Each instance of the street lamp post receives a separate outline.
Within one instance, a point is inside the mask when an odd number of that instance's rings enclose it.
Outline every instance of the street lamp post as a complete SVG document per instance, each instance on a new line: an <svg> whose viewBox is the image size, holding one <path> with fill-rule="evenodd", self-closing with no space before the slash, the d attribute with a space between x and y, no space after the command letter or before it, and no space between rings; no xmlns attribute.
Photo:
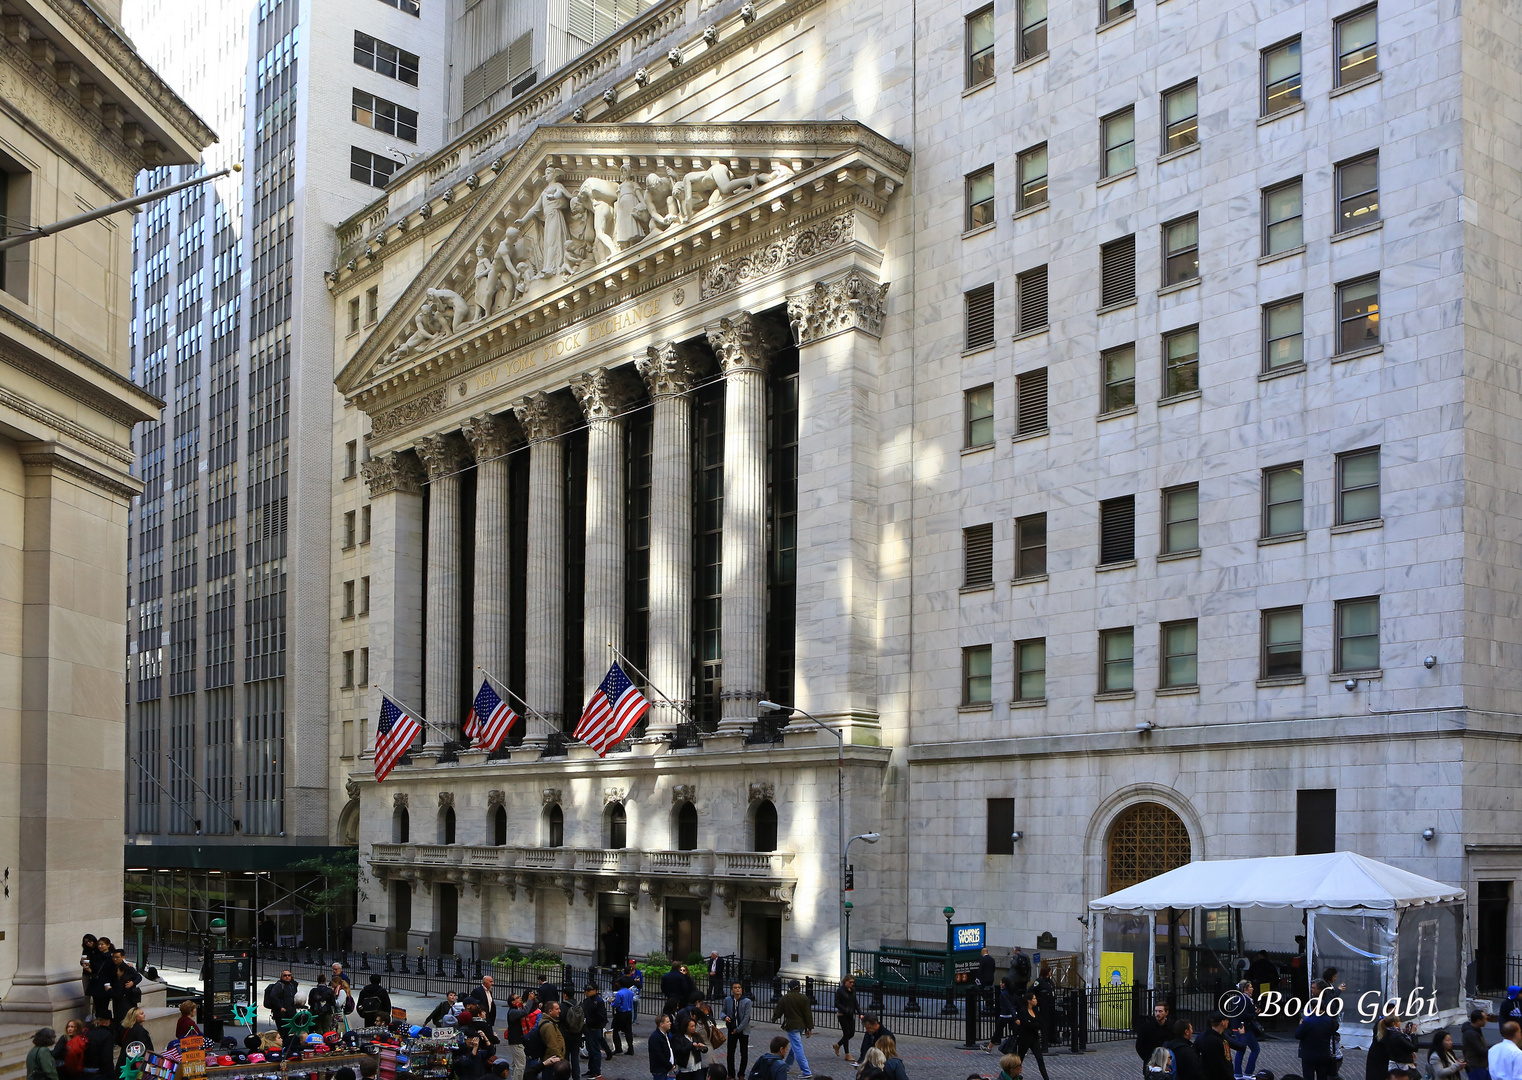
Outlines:
<svg viewBox="0 0 1522 1080"><path fill-rule="evenodd" d="M146 965L146 959L144 954L143 935L143 930L148 918L146 911L141 908L136 908L131 915L131 920L135 929L137 946L136 953L136 967L140 973Z"/></svg>
<svg viewBox="0 0 1522 1080"><path fill-rule="evenodd" d="M845 884L849 843L859 839L869 843L876 843L881 838L879 833L864 833L847 840L845 833L844 798L844 737L842 732L826 724L810 713L795 706L780 704L767 700L759 702L759 708L789 715L796 713L803 715L819 728L833 736L837 742L837 848L839 859L838 876L838 922L840 937L840 979L849 974L849 957L847 949L847 904L845 896Z"/></svg>

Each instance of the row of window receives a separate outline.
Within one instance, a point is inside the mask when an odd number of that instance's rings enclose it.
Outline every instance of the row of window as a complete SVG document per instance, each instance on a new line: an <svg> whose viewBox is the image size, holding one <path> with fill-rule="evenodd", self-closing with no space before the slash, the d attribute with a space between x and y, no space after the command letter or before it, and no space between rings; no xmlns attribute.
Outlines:
<svg viewBox="0 0 1522 1080"><path fill-rule="evenodd" d="M352 94L352 119L361 125L408 142L417 143L418 115L416 111L354 87Z"/></svg>
<svg viewBox="0 0 1522 1080"><path fill-rule="evenodd" d="M1334 675L1356 675L1380 669L1379 597L1360 597L1336 601L1334 624ZM1264 680L1289 680L1303 677L1303 608L1297 605L1260 611L1260 678ZM1162 623L1159 628L1158 688L1188 690L1198 686L1198 626L1196 618ZM1135 690L1135 655L1134 626L1101 630L1098 635L1096 664L1097 694L1130 694ZM1047 655L1046 638L1015 641L1013 648L1014 673L1012 701L1026 703L1046 701ZM993 702L993 645L977 645L963 648L962 705L973 707L989 705Z"/></svg>
<svg viewBox="0 0 1522 1080"><path fill-rule="evenodd" d="M342 654L342 689L366 688L369 683L369 651L367 647L356 650L345 650Z"/></svg>
<svg viewBox="0 0 1522 1080"><path fill-rule="evenodd" d="M342 587L342 618L351 619L357 615L366 615L370 612L371 592L371 580L368 575L357 579L344 581ZM356 610L356 596L359 604Z"/></svg>
<svg viewBox="0 0 1522 1080"><path fill-rule="evenodd" d="M351 298L348 303L348 311L347 334L352 335L359 333L362 325L366 327L375 325L378 321L378 286L373 286L365 292L363 299L363 323L362 318L361 297ZM353 472L345 474L352 477Z"/></svg>
<svg viewBox="0 0 1522 1080"><path fill-rule="evenodd" d="M1334 85L1340 89L1372 76L1378 72L1378 33L1377 6L1369 5L1335 19L1333 25ZM1301 37L1297 35L1260 51L1260 99L1262 116L1271 116L1302 103L1302 58ZM965 68L967 88L982 86L996 77L995 56L996 28L992 3L967 16L965 35ZM1017 0L1017 65L1044 58L1048 51L1048 0ZM1099 28L1134 12L1134 0L1099 0Z"/></svg>
<svg viewBox="0 0 1522 1080"><path fill-rule="evenodd" d="M1338 454L1335 466L1335 525L1340 526L1380 521L1380 448L1370 447ZM1297 462L1264 469L1261 475L1261 539L1283 540L1304 534L1304 464ZM1161 493L1161 529L1159 556L1191 554L1200 551L1198 483L1164 489ZM1132 562L1136 557L1135 495L1128 495L1100 501L1098 566ZM1045 512L1015 518L1015 581L1022 581L1047 575L1047 516ZM987 588L994 583L992 522L964 528L964 589Z"/></svg>
<svg viewBox="0 0 1522 1080"><path fill-rule="evenodd" d="M402 167L402 163L359 147L351 147L351 179L376 188L385 188L392 175Z"/></svg>
<svg viewBox="0 0 1522 1080"><path fill-rule="evenodd" d="M356 30L354 34L353 59L355 64L382 75L412 86L418 86L419 56L369 35Z"/></svg>

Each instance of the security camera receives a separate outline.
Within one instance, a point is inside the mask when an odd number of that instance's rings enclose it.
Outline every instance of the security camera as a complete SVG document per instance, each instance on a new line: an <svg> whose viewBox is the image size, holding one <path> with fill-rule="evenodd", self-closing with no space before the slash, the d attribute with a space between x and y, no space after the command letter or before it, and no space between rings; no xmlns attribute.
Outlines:
<svg viewBox="0 0 1522 1080"><path fill-rule="evenodd" d="M1423 830L1421 834L1423 840L1429 842L1435 838L1435 829L1428 827Z"/></svg>
<svg viewBox="0 0 1522 1080"><path fill-rule="evenodd" d="M1144 733L1152 731L1155 725L1151 720L1143 720L1138 722L1134 726L1135 730L1140 733Z"/></svg>
<svg viewBox="0 0 1522 1080"><path fill-rule="evenodd" d="M1021 841L1023 837L1023 832L1016 830L1011 833L1011 837L1012 841L1017 843Z"/></svg>
<svg viewBox="0 0 1522 1080"><path fill-rule="evenodd" d="M1356 690L1358 682L1356 678L1348 678L1344 684L1345 688L1348 692L1352 692Z"/></svg>
<svg viewBox="0 0 1522 1080"><path fill-rule="evenodd" d="M1423 661L1424 667L1430 670L1435 666L1437 659L1434 655L1427 655Z"/></svg>

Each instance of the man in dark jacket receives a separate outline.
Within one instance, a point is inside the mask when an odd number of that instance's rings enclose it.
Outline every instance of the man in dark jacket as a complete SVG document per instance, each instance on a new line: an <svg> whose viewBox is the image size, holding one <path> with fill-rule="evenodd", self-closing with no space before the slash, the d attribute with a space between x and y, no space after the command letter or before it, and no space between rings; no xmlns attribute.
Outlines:
<svg viewBox="0 0 1522 1080"><path fill-rule="evenodd" d="M1164 1002L1158 1002L1154 1005L1152 1017L1141 1021L1139 1025L1135 1048L1142 1062L1144 1078L1146 1074L1146 1065L1155 1050L1164 1045L1173 1037L1172 1028L1169 1017L1170 1012L1169 1005Z"/></svg>
<svg viewBox="0 0 1522 1080"><path fill-rule="evenodd" d="M652 1080L662 1080L672 1074L676 1066L675 1057L670 1038L671 1018L669 1013L660 1017L648 1040L649 1068Z"/></svg>
<svg viewBox="0 0 1522 1080"><path fill-rule="evenodd" d="M1177 1080L1205 1080L1206 1075L1198 1054L1192 1043L1193 1027L1189 1021L1180 1019L1173 1024L1173 1037L1163 1045L1174 1055Z"/></svg>
<svg viewBox="0 0 1522 1080"><path fill-rule="evenodd" d="M780 1021L787 1036L790 1048L786 1060L790 1069L796 1061L802 1076L807 1077L813 1074L804 1049L803 1039L811 1035L813 1026L813 1004L801 990L801 983L795 979L788 982L788 991L777 1001L772 1019L774 1023Z"/></svg>
<svg viewBox="0 0 1522 1080"><path fill-rule="evenodd" d="M677 1011L688 1003L684 992L682 972L677 967L673 967L660 977L660 989L664 999L663 1010L666 1014L674 1016Z"/></svg>
<svg viewBox="0 0 1522 1080"><path fill-rule="evenodd" d="M539 981L535 991L536 996L541 1008L554 1001L560 1001L562 997L561 989L558 985L550 980L548 974L541 972L539 976Z"/></svg>
<svg viewBox="0 0 1522 1080"><path fill-rule="evenodd" d="M453 1067L456 1080L481 1080L487 1075L492 1057L491 1045L479 1034L472 1034L466 1038L464 1046L453 1055Z"/></svg>
<svg viewBox="0 0 1522 1080"><path fill-rule="evenodd" d="M603 1034L608 1025L608 1014L607 1007L595 985L589 984L585 989L582 1005L584 1018L582 1036L585 1040L588 1066L587 1076L592 1080L598 1080L601 1076L604 1047Z"/></svg>
<svg viewBox="0 0 1522 1080"><path fill-rule="evenodd" d="M1195 1039L1194 1045L1201 1062L1205 1080L1235 1080L1235 1074L1231 1064L1230 1049L1226 1034L1229 1019L1219 1013L1210 1018L1209 1026Z"/></svg>
<svg viewBox="0 0 1522 1080"><path fill-rule="evenodd" d="M283 970L279 979L266 987L263 999L264 1006L270 1013L273 1025L284 1037L284 1046L286 1050L294 1049L298 1037L291 1027L291 1021L295 1016L299 1008L296 1001L296 985L291 971Z"/></svg>
<svg viewBox="0 0 1522 1080"><path fill-rule="evenodd" d="M1252 983L1254 993L1259 993L1266 984L1271 989L1278 988L1279 974L1277 967L1270 958L1266 950L1260 950L1247 969L1246 976L1247 980Z"/></svg>
<svg viewBox="0 0 1522 1080"><path fill-rule="evenodd" d="M1010 959L1008 975L1016 992L1015 998L1017 1002L1022 999L1020 995L1028 987L1032 973L1032 967L1030 959L1017 944L1014 949Z"/></svg>
<svg viewBox="0 0 1522 1080"><path fill-rule="evenodd" d="M97 1015L94 1027L88 1032L84 1054L83 1075L89 1077L104 1077L115 1072L114 1061L116 1038L111 1026L113 1022L108 1014Z"/></svg>
<svg viewBox="0 0 1522 1080"><path fill-rule="evenodd" d="M389 995L382 985L382 975L372 974L367 985L361 989L357 1001L357 1011L365 1025L371 1027L389 1022L392 1007Z"/></svg>
<svg viewBox="0 0 1522 1080"><path fill-rule="evenodd" d="M997 965L988 948L984 946L982 950L976 977L976 981L982 992L982 998L985 1010L995 1004L994 996L998 985Z"/></svg>
<svg viewBox="0 0 1522 1080"><path fill-rule="evenodd" d="M537 1001L531 992L526 1002L521 994L513 993L508 999L508 1008L505 1014L504 1033L508 1046L508 1055L511 1062L513 1080L522 1080L526 1062L525 1042L527 1030L537 1023Z"/></svg>
<svg viewBox="0 0 1522 1080"><path fill-rule="evenodd" d="M484 975L478 986L473 989L466 999L481 1006L482 1020L494 1033L497 1023L497 1006L493 992L494 980L492 976Z"/></svg>
<svg viewBox="0 0 1522 1080"><path fill-rule="evenodd" d="M893 1037L893 1033L882 1024L878 1016L873 1013L865 1013L863 1017L863 1036L859 1048L858 1061L863 1061L868 1051L875 1047L877 1040L884 1036Z"/></svg>
<svg viewBox="0 0 1522 1080"><path fill-rule="evenodd" d="M1337 1033L1339 1024L1337 1019L1314 1012L1307 1012L1294 1032L1299 1044L1299 1057L1301 1061L1305 1080L1330 1080L1334 1069L1333 1038Z"/></svg>
<svg viewBox="0 0 1522 1080"><path fill-rule="evenodd" d="M1466 1071L1468 1080L1481 1080L1488 1072L1488 1050L1483 1031L1488 1018L1484 1010L1476 1009L1471 1012L1468 1020L1462 1025L1460 1030L1462 1055L1466 1062Z"/></svg>

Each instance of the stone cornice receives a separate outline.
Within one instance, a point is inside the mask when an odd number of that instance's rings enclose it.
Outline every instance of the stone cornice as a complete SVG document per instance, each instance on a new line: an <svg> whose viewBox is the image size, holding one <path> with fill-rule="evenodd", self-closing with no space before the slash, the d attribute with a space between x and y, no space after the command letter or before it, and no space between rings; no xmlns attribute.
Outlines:
<svg viewBox="0 0 1522 1080"><path fill-rule="evenodd" d="M129 425L158 418L164 403L125 377L0 303L0 322L20 332L0 333L0 361L8 364L116 422ZM55 356L44 355L39 348L52 352Z"/></svg>
<svg viewBox="0 0 1522 1080"><path fill-rule="evenodd" d="M97 463L76 457L66 448L51 443L21 443L18 449L23 464L27 469L46 470L71 476L99 491L119 498L124 504L143 491L141 483L129 474L104 468Z"/></svg>

